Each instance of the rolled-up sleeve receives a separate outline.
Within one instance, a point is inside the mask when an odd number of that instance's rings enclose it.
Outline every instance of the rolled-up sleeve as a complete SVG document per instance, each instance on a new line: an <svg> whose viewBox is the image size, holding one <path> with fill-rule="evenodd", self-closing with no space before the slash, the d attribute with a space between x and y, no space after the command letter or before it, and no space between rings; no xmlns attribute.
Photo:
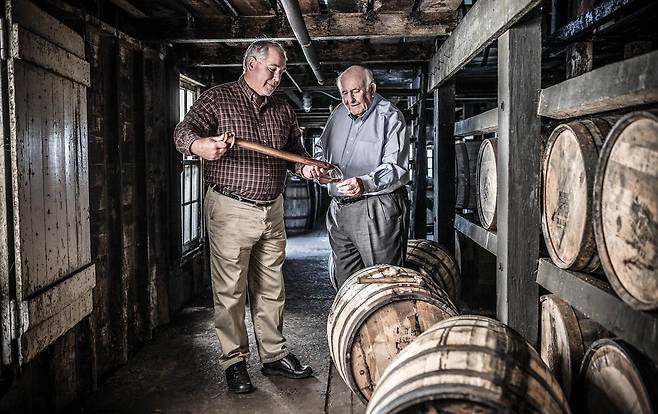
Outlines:
<svg viewBox="0 0 658 414"><path fill-rule="evenodd" d="M197 99L183 119L176 127L174 133L174 140L177 150L184 155L193 155L190 150L193 142L199 138L211 136L216 133L217 127L217 117L213 110L212 94L208 93L204 93Z"/></svg>
<svg viewBox="0 0 658 414"><path fill-rule="evenodd" d="M405 185L409 180L409 158L410 144L405 121L401 111L395 111L386 119L386 135L384 141L383 151L381 162L372 172L358 177L363 183L365 193L375 193L386 189L394 185Z"/></svg>

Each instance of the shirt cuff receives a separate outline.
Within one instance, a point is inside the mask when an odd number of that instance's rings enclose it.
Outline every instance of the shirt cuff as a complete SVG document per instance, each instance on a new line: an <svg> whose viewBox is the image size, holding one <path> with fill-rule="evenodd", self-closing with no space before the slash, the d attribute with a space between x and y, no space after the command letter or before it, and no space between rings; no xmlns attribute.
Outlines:
<svg viewBox="0 0 658 414"><path fill-rule="evenodd" d="M356 177L361 180L364 188L363 193L371 193L377 191L376 185L373 178L371 176L367 175L364 175Z"/></svg>
<svg viewBox="0 0 658 414"><path fill-rule="evenodd" d="M190 136L186 136L182 141L179 147L179 151L185 155L190 156L196 155L191 152L191 146L199 137Z"/></svg>

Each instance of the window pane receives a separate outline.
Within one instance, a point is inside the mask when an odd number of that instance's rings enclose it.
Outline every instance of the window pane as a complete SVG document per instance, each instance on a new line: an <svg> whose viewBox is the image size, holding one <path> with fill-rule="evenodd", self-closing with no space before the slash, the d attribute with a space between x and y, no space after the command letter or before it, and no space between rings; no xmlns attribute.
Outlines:
<svg viewBox="0 0 658 414"><path fill-rule="evenodd" d="M191 180L191 174L192 166L187 164L184 168L185 177L184 178L185 182L184 187L185 185L185 192L183 201L186 203L190 202L191 200L192 185Z"/></svg>
<svg viewBox="0 0 658 414"><path fill-rule="evenodd" d="M189 110L193 103L195 99L194 95L194 91L191 90L187 90L187 103L186 112L189 111Z"/></svg>
<svg viewBox="0 0 658 414"><path fill-rule="evenodd" d="M193 240L199 237L199 204L200 203L196 202L190 205L191 209L191 232L192 230L191 239Z"/></svg>
<svg viewBox="0 0 658 414"><path fill-rule="evenodd" d="M181 121L184 117L187 111L186 109L185 96L185 91L183 88L179 88L179 121Z"/></svg>
<svg viewBox="0 0 658 414"><path fill-rule="evenodd" d="M200 196L199 191L199 174L200 166L197 164L191 166L192 168L191 196L191 200L194 201L199 200Z"/></svg>
<svg viewBox="0 0 658 414"><path fill-rule="evenodd" d="M191 221L191 205L184 206L183 230L183 244L184 244L190 241L191 229L190 225Z"/></svg>

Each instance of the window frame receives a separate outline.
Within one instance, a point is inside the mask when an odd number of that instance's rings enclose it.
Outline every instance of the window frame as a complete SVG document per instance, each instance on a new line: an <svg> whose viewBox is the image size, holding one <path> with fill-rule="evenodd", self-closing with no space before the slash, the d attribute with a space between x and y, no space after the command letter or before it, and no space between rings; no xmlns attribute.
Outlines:
<svg viewBox="0 0 658 414"><path fill-rule="evenodd" d="M182 155L178 185L180 194L179 206L180 222L179 245L182 261L197 254L201 249L205 241L205 225L203 217L203 166L202 159L197 156L188 156ZM179 81L179 122L181 121L193 103L200 94L200 84L180 74ZM189 210L189 215L186 220L186 210L187 206L192 206ZM196 210L196 226L195 224L193 210ZM194 178L194 170L196 166L196 180ZM194 181L196 181L196 192L194 192L195 185ZM190 178L186 177L189 170Z"/></svg>

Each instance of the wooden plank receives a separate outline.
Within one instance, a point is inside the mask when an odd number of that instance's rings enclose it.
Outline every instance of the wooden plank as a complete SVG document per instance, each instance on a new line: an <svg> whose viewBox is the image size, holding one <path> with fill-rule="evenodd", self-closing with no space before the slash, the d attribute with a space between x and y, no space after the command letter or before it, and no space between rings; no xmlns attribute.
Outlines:
<svg viewBox="0 0 658 414"><path fill-rule="evenodd" d="M93 311L93 300L92 289L81 295L79 299L65 307L63 310L47 320L27 331L21 338L23 362L28 362L60 336L74 326Z"/></svg>
<svg viewBox="0 0 658 414"><path fill-rule="evenodd" d="M518 23L498 39L498 51L498 149L497 280L497 318L515 329L535 346L538 339L538 290L535 284L541 227L539 198L540 192L540 161L541 156L540 121L535 111L537 93L540 89L541 61L541 41L540 14L538 9Z"/></svg>
<svg viewBox="0 0 658 414"><path fill-rule="evenodd" d="M547 259L540 259L537 277L537 283L546 289L555 294L588 317L599 323L619 337L633 346L658 363L658 314L650 312L638 311L633 309L619 298L613 291L608 284L587 274L563 270L558 268Z"/></svg>
<svg viewBox="0 0 658 414"><path fill-rule="evenodd" d="M460 215L455 215L454 226L455 229L472 240L479 245L491 253L495 255L497 254L497 236L495 232L489 231L474 223Z"/></svg>
<svg viewBox="0 0 658 414"><path fill-rule="evenodd" d="M12 3L12 14L13 22L18 24L33 33L57 45L82 59L85 59L85 47L83 38L74 31L27 0L14 0Z"/></svg>
<svg viewBox="0 0 658 414"><path fill-rule="evenodd" d="M70 304L79 299L81 294L95 287L96 283L96 278L95 265L92 264L69 277L31 299L27 300L28 317L29 325L28 329L39 324L60 312Z"/></svg>
<svg viewBox="0 0 658 414"><path fill-rule="evenodd" d="M539 101L538 111L539 115L558 119L562 119L618 109L631 106L640 105L658 102L658 71L654 68L658 67L658 51L655 51L616 63L610 64L542 90Z"/></svg>
<svg viewBox="0 0 658 414"><path fill-rule="evenodd" d="M83 59L70 52L67 51L39 36L34 34L20 26L14 25L11 31L11 57L15 59L23 59L71 80L89 86L90 79L89 64Z"/></svg>
<svg viewBox="0 0 658 414"><path fill-rule="evenodd" d="M611 18L637 0L604 0L595 7L581 14L573 20L552 34L550 38L558 40L565 41L581 36L592 30Z"/></svg>
<svg viewBox="0 0 658 414"><path fill-rule="evenodd" d="M74 123L77 145L77 171L75 195L77 201L76 218L78 221L77 229L78 249L79 260L78 265L89 263L91 258L90 223L89 200L89 178L88 155L88 133L87 110L87 92L85 87L81 85L77 85L76 91L77 95L75 104Z"/></svg>
<svg viewBox="0 0 658 414"><path fill-rule="evenodd" d="M15 208L19 218L14 222L15 232L15 240L22 240L16 250L16 259L23 265L20 270L23 290L22 294L28 297L43 285L41 278L47 274L46 243L47 234L45 220L43 145L43 137L47 132L44 118L46 113L44 107L49 106L44 102L48 85L43 71L29 64L12 60L15 75L10 82L14 83L16 112L15 113L15 132L17 150L15 162L24 179L15 183ZM17 158L20 153L25 158Z"/></svg>
<svg viewBox="0 0 658 414"><path fill-rule="evenodd" d="M127 0L108 0L112 3L130 15L135 18L142 19L150 17Z"/></svg>
<svg viewBox="0 0 658 414"><path fill-rule="evenodd" d="M66 89L62 95L61 104L64 109L62 121L63 129L63 141L62 145L63 153L63 164L65 168L63 179L65 209L66 215L66 236L67 242L65 247L68 254L67 261L70 270L76 269L89 262L83 260L79 253L76 216L78 195L75 190L76 188L77 176L79 173L77 162L77 142L75 138L74 131L76 127L75 123L77 120L75 116L76 110L77 95L74 89ZM71 82L67 82L71 86L75 86Z"/></svg>
<svg viewBox="0 0 658 414"><path fill-rule="evenodd" d="M455 86L452 81L434 91L434 125L433 184L435 201L434 206L434 240L441 244L454 254L454 227L455 197L455 146L454 142Z"/></svg>
<svg viewBox="0 0 658 414"><path fill-rule="evenodd" d="M304 20L312 40L333 40L382 39L406 37L433 37L448 34L455 24L456 12L422 14L417 17L412 17L407 14L393 13L377 14L376 20L372 20L362 13L342 13L330 12L326 14L305 15ZM143 40L152 41L164 41L172 43L242 43L267 38L278 41L292 41L296 39L285 16L272 15L234 18L224 17L197 19L194 25L189 25L185 18L174 22L170 20L156 21L143 27ZM228 26L231 30L227 31Z"/></svg>
<svg viewBox="0 0 658 414"><path fill-rule="evenodd" d="M6 366L12 364L11 334L14 327L11 320L9 290L10 292L10 257L11 251L9 246L10 218L10 208L8 204L8 194L11 190L9 186L10 180L3 178L0 182L0 292L4 292L0 297L0 364ZM0 99L0 140L5 148L0 154L0 171L11 171L8 166L11 162L11 158L7 158L6 145L12 141L7 129L9 109L6 99ZM4 91L8 89L6 81L7 77L3 74L0 78L0 90ZM0 22L0 33L4 33L4 22ZM3 373L0 368L0 376Z"/></svg>
<svg viewBox="0 0 658 414"><path fill-rule="evenodd" d="M429 90L434 89L451 77L486 47L541 1L539 0L479 0L470 10L431 59L430 64L430 75Z"/></svg>
<svg viewBox="0 0 658 414"><path fill-rule="evenodd" d="M498 109L495 108L474 116L455 123L455 128L454 135L462 137L471 135L492 133L496 131L498 122Z"/></svg>

